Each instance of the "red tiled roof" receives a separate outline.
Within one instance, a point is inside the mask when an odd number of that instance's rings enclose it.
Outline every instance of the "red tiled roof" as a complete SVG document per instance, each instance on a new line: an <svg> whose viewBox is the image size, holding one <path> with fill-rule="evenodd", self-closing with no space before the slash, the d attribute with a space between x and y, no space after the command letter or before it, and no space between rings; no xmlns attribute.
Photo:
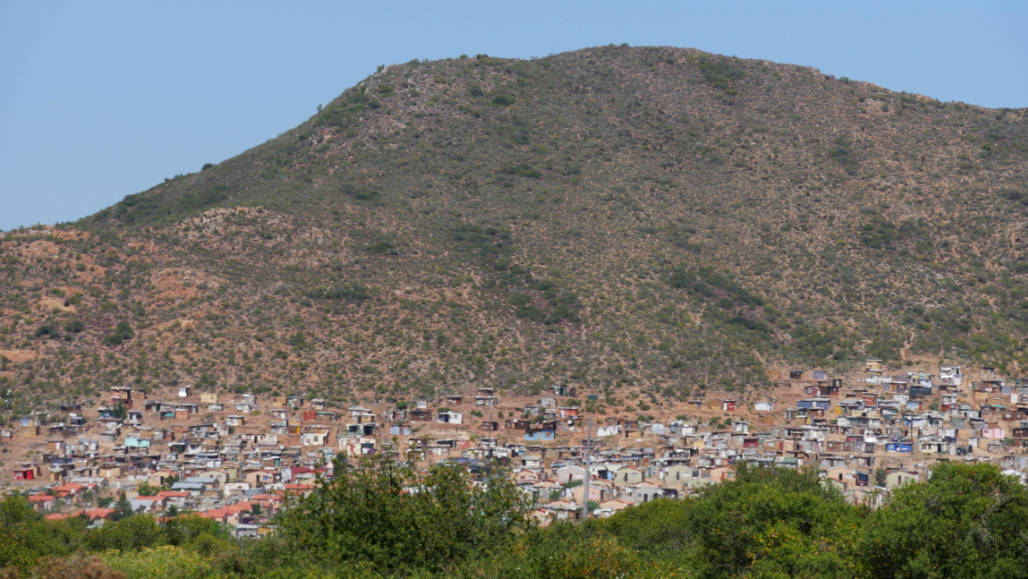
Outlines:
<svg viewBox="0 0 1028 579"><path fill-rule="evenodd" d="M252 505L250 501L243 501L235 504L196 513L198 516L216 520L223 520L232 515L252 510Z"/></svg>
<svg viewBox="0 0 1028 579"><path fill-rule="evenodd" d="M249 501L243 501L224 507L228 510L229 514L234 514L242 512L250 511L252 508L252 503Z"/></svg>
<svg viewBox="0 0 1028 579"><path fill-rule="evenodd" d="M97 509L83 510L79 510L68 513L52 513L43 517L49 520L60 520L78 516L85 516L92 520L101 519L105 519L116 510L112 508L95 508Z"/></svg>
<svg viewBox="0 0 1028 579"><path fill-rule="evenodd" d="M228 514L227 509L223 507L221 508L213 509L196 513L200 517L217 520L225 518Z"/></svg>
<svg viewBox="0 0 1028 579"><path fill-rule="evenodd" d="M91 510L85 511L84 514L92 520L101 519L105 519L111 515L116 509L110 508L97 508Z"/></svg>

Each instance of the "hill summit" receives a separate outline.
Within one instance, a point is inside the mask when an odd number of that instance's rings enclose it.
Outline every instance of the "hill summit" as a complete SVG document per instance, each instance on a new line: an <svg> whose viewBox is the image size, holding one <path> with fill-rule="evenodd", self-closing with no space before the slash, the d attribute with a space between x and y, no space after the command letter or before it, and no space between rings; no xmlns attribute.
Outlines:
<svg viewBox="0 0 1028 579"><path fill-rule="evenodd" d="M527 394L555 383L573 383L613 405L622 391L654 403L685 399L700 389L760 387L791 364L855 369L867 356L889 360L925 358L982 363L1014 373L1028 366L1025 226L1028 209L1028 127L1024 110L991 110L901 93L796 66L719 56L688 49L610 46L523 61L484 56L390 66L363 80L296 128L218 165L177 177L69 226L8 232L0 237L6 283L0 286L0 376L25 395L12 405L90 395L111 384L157 387L183 383L242 390L314 393L340 399L428 396L479 385Z"/></svg>

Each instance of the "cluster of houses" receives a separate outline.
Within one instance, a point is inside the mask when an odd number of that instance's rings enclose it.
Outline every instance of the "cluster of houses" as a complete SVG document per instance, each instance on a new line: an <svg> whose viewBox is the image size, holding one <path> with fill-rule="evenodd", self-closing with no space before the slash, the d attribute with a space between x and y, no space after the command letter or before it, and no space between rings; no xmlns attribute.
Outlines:
<svg viewBox="0 0 1028 579"><path fill-rule="evenodd" d="M540 520L579 518L584 503L598 517L658 498L680 498L733 477L737 463L794 468L812 466L852 501L874 505L885 499L891 489L926 478L931 465L938 460L990 461L1023 480L1028 469L1028 383L1020 379L1011 384L986 368L975 381L966 380L959 366L941 366L936 374L914 372L888 376L880 361L869 360L862 380L847 383L822 371L794 370L777 398L747 399L711 395L689 402L691 409L668 421L611 414L585 417L573 386L558 385L535 399L503 397L491 388L414 402L342 407L322 399L201 392L185 387L155 395L127 387L112 387L98 410L67 404L63 421L43 424L34 416L25 417L0 430L0 446L17 445L20 453L6 453L1 485L29 495L30 502L53 518L78 514L102 521L111 511L95 507L98 496L127 492L134 511L156 513L190 510L232 526L240 537L267 533L266 518L282 506L287 494L309 492L319 477L330 476L332 459L338 454L354 457L375 453L428 463L446 461L469 466L499 463L510 467L514 482L535 500Z"/></svg>

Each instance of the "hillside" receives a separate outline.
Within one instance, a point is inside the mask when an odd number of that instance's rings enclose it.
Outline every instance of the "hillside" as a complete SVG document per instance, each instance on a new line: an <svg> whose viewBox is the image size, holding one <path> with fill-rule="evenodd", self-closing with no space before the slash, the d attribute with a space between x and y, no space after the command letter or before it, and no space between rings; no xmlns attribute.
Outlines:
<svg viewBox="0 0 1028 579"><path fill-rule="evenodd" d="M72 225L0 233L0 374L12 391L5 399L11 414L122 383L143 387L185 384L262 392L309 392L343 400L421 396L484 385L529 393L556 381L578 384L615 407L626 393L654 404L684 399L698 389L765 386L786 365L856 368L868 356L894 360L922 358L991 365L1013 374L1028 366L1025 228L1028 203L1028 121L1025 110L990 110L893 92L865 83L828 77L813 69L711 55L688 49L603 47L522 62L484 56L389 66L349 89L302 125L225 162L172 179Z"/></svg>

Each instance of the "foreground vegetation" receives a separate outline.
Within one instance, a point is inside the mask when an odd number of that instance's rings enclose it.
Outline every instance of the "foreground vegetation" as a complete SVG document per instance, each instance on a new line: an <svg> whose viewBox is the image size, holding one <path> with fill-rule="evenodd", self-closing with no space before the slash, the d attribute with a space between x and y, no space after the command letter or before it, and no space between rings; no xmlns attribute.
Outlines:
<svg viewBox="0 0 1028 579"><path fill-rule="evenodd" d="M681 501L658 500L602 520L535 528L517 488L495 472L471 475L459 467L439 466L423 477L402 465L371 461L354 466L338 463L338 476L278 515L278 533L260 540L234 541L218 524L187 514L159 522L146 515L133 515L87 531L84 520L43 521L20 496L0 502L0 568L9 576L176 577L233 576L305 577L334 576L599 577L728 577L744 575L767 577L1022 577L1028 575L1028 490L990 465L938 464L929 481L899 488L886 506L874 511L847 503L814 472L740 467L736 480L707 488L696 497Z"/></svg>

